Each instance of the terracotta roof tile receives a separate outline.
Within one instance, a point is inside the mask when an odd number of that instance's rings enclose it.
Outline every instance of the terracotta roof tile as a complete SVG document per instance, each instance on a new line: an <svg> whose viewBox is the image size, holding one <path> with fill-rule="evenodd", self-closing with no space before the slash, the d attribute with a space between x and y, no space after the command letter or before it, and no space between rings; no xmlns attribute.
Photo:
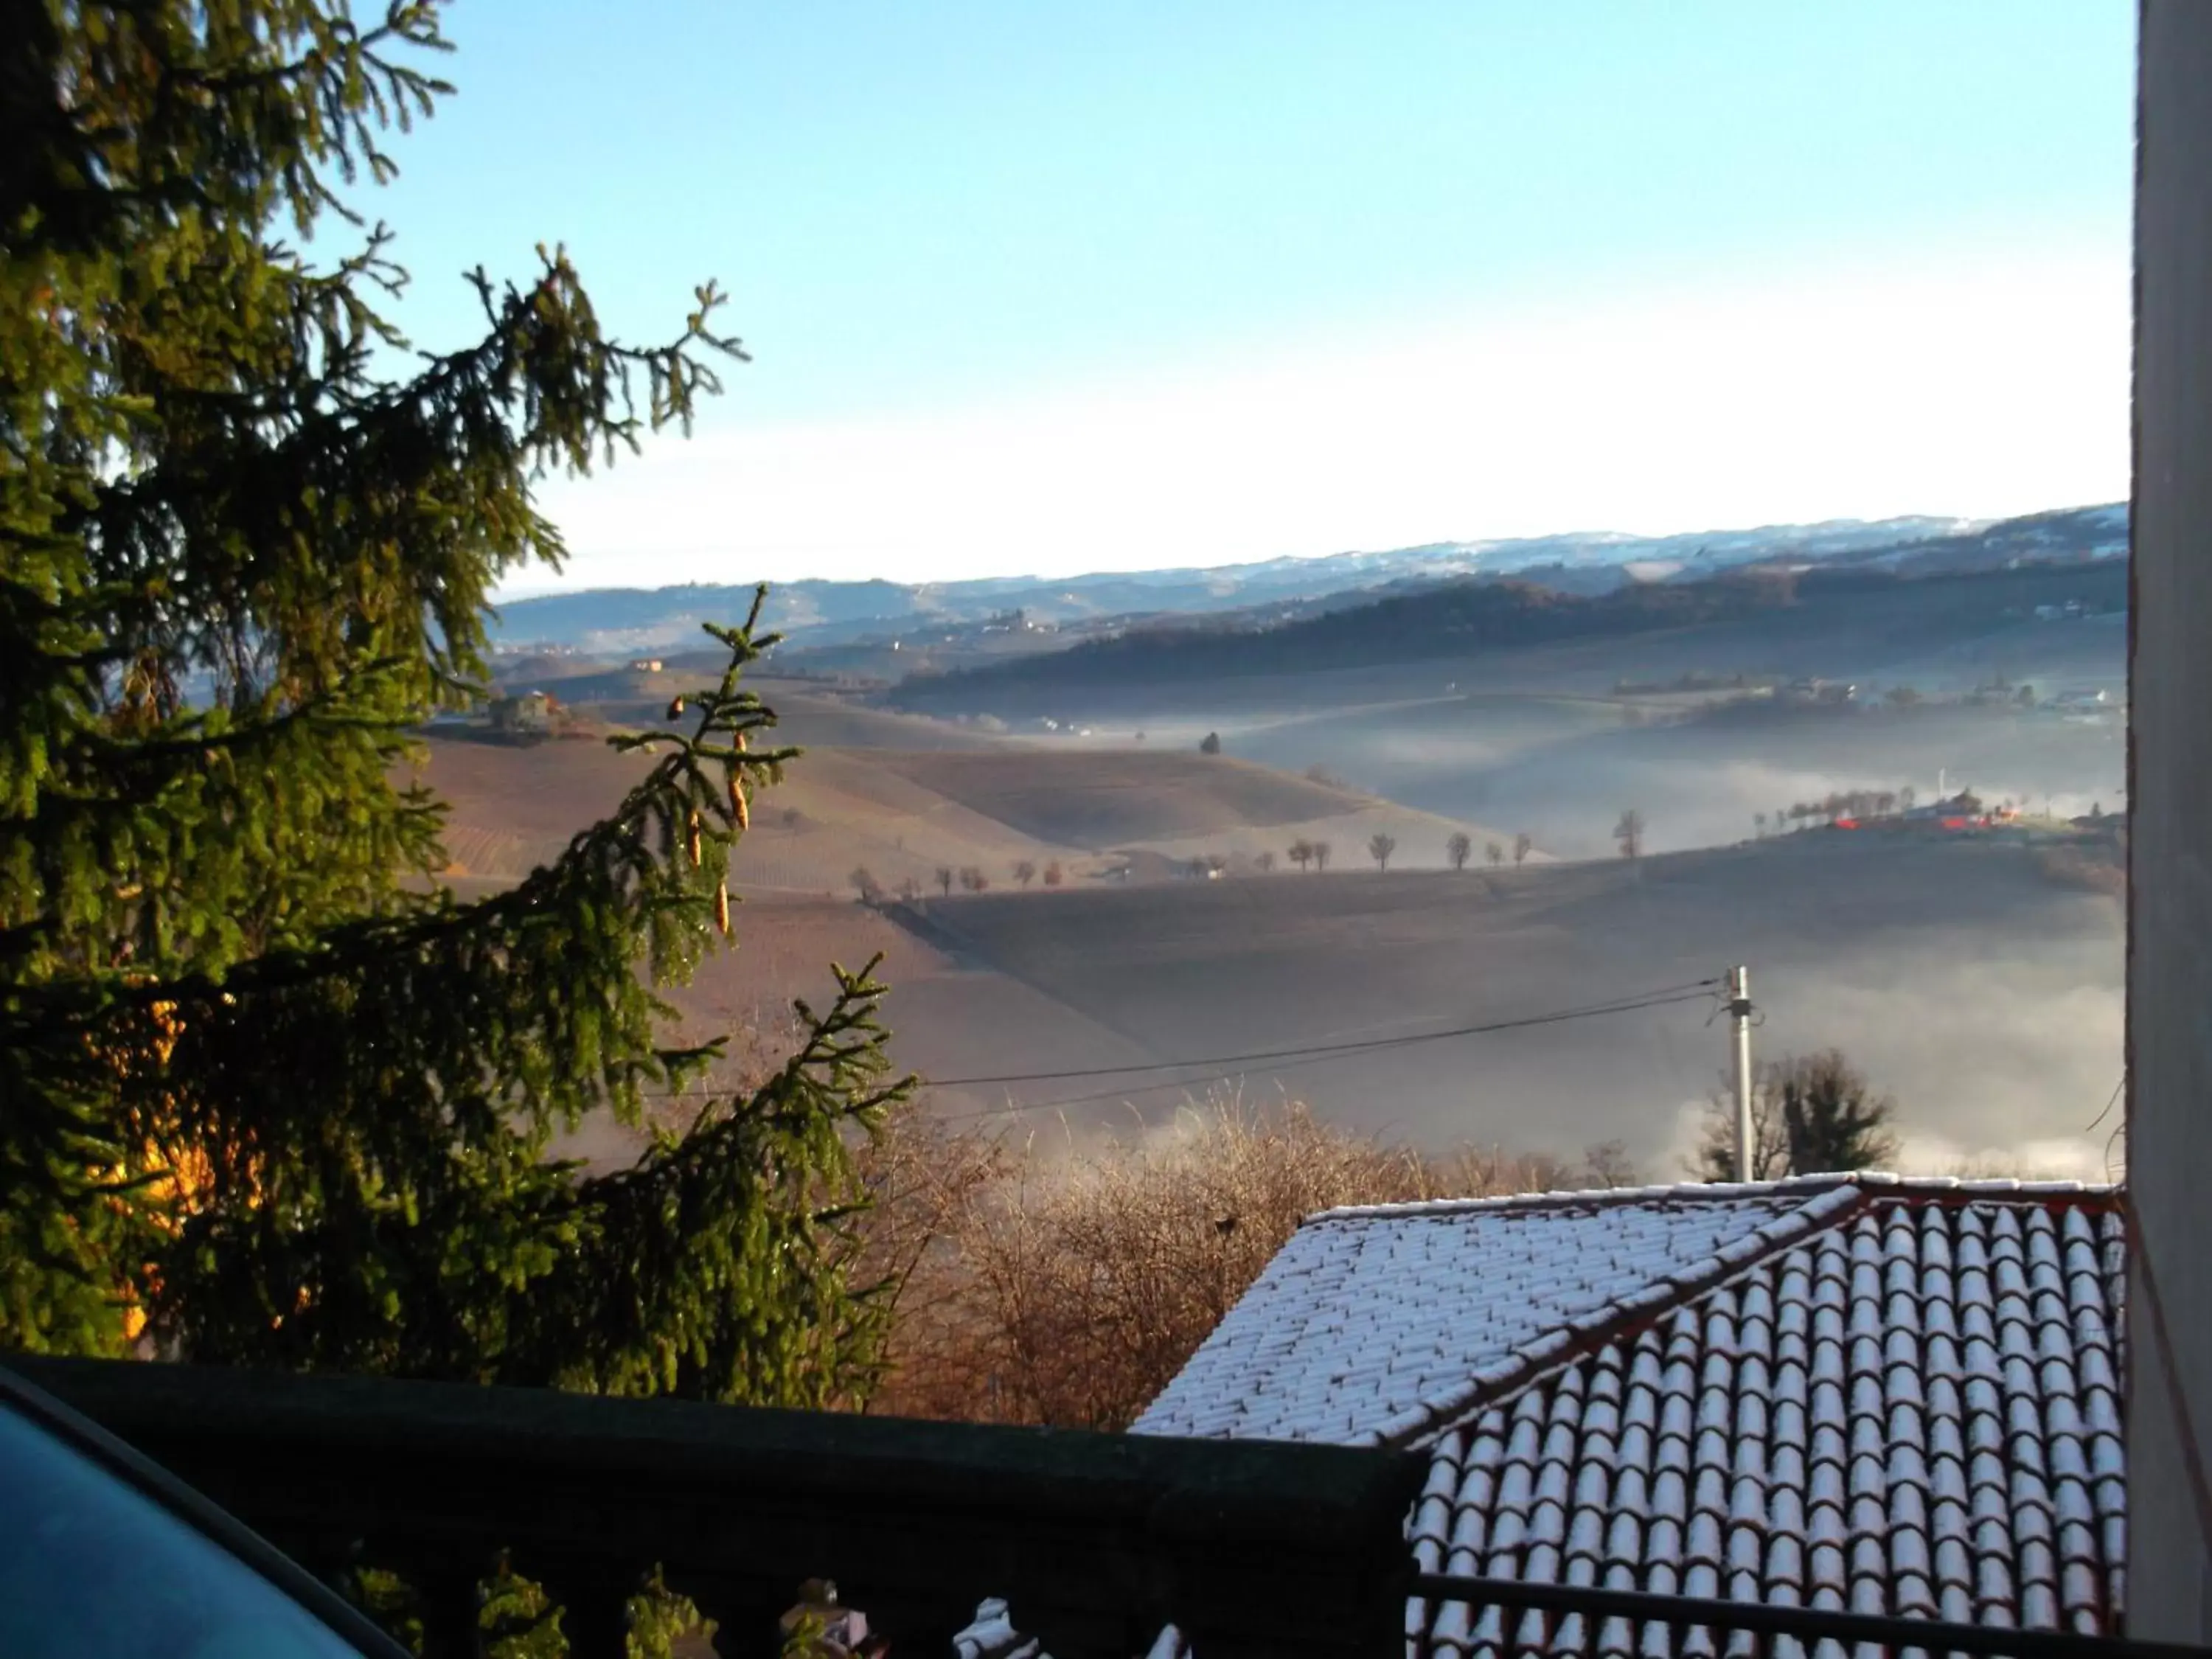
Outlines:
<svg viewBox="0 0 2212 1659"><path fill-rule="evenodd" d="M1407 1532L1421 1568L2094 1633L2113 1629L2121 1600L2125 1495L2118 1394L2122 1231L2109 1193L2067 1184L1920 1182L1872 1177L1341 1211L1312 1218L1137 1427L1140 1431L1426 1443L1435 1462ZM1417 1602L1407 1610L1410 1652L1473 1653L1500 1638L1507 1614ZM1379 1346L1395 1364L1358 1368L1346 1352ZM1634 1635L1637 1651L1669 1654L1664 1631ZM1607 1645L1629 1650L1630 1628L1611 1620Z"/></svg>

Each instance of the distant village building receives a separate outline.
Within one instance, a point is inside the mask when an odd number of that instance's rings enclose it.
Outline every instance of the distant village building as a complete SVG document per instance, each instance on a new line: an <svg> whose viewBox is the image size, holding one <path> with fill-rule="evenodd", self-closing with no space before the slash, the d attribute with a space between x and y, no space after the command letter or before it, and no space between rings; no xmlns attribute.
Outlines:
<svg viewBox="0 0 2212 1659"><path fill-rule="evenodd" d="M628 667L634 672L657 673L663 671L663 659L656 658L642 658L630 661Z"/></svg>

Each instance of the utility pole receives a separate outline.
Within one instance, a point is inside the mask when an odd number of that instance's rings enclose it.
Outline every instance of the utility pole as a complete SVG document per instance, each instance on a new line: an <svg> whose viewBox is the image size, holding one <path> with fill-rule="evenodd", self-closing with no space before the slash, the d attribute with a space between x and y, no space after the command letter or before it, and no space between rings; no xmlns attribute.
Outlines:
<svg viewBox="0 0 2212 1659"><path fill-rule="evenodd" d="M1731 1018L1736 1091L1735 1178L1741 1182L1751 1181L1753 1153L1753 1070L1750 1037L1752 1006L1749 996L1747 965L1730 968L1728 976L1729 1009Z"/></svg>

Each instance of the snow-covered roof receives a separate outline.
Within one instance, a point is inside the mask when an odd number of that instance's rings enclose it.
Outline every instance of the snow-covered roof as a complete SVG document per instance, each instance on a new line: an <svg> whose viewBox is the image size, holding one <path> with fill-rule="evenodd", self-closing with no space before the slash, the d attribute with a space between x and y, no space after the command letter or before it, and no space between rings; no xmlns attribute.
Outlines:
<svg viewBox="0 0 2212 1659"><path fill-rule="evenodd" d="M2069 1183L1968 1182L1864 1176L1340 1210L1310 1218L1136 1426L1142 1432L1428 1445L1433 1464L1408 1529L1422 1569L2050 1629L2111 1630L2121 1599L2125 1504L2120 1406L2123 1226L2114 1191ZM1407 1616L1413 1652L1457 1653L1498 1634L1456 1605L1413 1602Z"/></svg>

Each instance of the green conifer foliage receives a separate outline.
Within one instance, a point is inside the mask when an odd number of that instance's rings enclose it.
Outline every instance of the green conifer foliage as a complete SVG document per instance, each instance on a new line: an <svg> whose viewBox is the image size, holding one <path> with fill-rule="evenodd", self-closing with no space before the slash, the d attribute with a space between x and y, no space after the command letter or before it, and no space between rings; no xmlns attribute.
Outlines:
<svg viewBox="0 0 2212 1659"><path fill-rule="evenodd" d="M654 763L608 817L512 890L464 905L425 878L444 866L438 802L391 781L426 714L482 696L486 598L506 573L562 552L531 492L549 469L590 470L662 426L685 428L738 343L714 331L711 283L672 344L640 349L606 337L566 256L543 248L526 285L477 277L483 337L448 353L416 350L378 313L405 277L353 198L394 170L380 143L447 90L422 67L445 47L434 4L396 0L369 26L338 0L32 0L0 36L0 1347L116 1353L139 1341L194 1359L821 1406L866 1390L881 1310L846 1274L858 1186L848 1148L904 1090L886 1072L871 970L848 975L782 1071L750 1097L718 1100L629 1169L595 1177L548 1157L553 1134L601 1107L635 1124L648 1096L701 1077L720 1049L672 1047L661 998L727 931L727 863L754 789L792 757L739 674L767 644L753 620L715 632L730 667L692 698L682 727L634 738Z"/></svg>

